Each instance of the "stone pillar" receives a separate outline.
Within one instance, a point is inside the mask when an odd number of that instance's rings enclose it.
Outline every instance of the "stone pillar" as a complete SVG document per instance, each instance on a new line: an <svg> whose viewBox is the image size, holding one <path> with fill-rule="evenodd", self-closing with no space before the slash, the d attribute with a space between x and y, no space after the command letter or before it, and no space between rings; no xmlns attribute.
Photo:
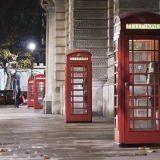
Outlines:
<svg viewBox="0 0 160 160"><path fill-rule="evenodd" d="M107 29L108 35L108 44L107 61L107 65L108 70L107 77L108 77L107 81L103 86L103 116L109 117L113 118L114 100L113 98L114 96L114 64L113 42L113 27L114 23L113 18L114 20L114 14L113 7L114 5L113 0L108 0L108 31Z"/></svg>
<svg viewBox="0 0 160 160"><path fill-rule="evenodd" d="M44 100L44 112L47 114L53 113L51 112L52 106L52 93L54 89L54 78L55 76L53 71L54 67L54 54L56 51L56 32L56 20L55 7L53 3L51 3L42 6L46 9L47 13L46 14L47 18L47 22L46 31L47 29L46 36L47 39L46 44L46 94Z"/></svg>

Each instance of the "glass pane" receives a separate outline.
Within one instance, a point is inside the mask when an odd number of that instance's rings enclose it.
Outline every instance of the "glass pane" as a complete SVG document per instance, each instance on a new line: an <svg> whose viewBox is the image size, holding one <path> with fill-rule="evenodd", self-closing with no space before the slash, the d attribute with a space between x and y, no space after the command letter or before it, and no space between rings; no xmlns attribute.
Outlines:
<svg viewBox="0 0 160 160"><path fill-rule="evenodd" d="M114 54L114 61L118 61L118 53L117 50Z"/></svg>
<svg viewBox="0 0 160 160"><path fill-rule="evenodd" d="M118 106L118 97L116 95L115 100L115 106Z"/></svg>
<svg viewBox="0 0 160 160"><path fill-rule="evenodd" d="M157 50L155 53L155 61L159 61L159 52Z"/></svg>
<svg viewBox="0 0 160 160"><path fill-rule="evenodd" d="M160 75L156 74L156 84L159 84L159 76Z"/></svg>
<svg viewBox="0 0 160 160"><path fill-rule="evenodd" d="M74 103L79 102L83 102L84 101L84 97L71 97L71 101L76 102Z"/></svg>
<svg viewBox="0 0 160 160"><path fill-rule="evenodd" d="M134 110L130 109L130 117L133 117L133 111Z"/></svg>
<svg viewBox="0 0 160 160"><path fill-rule="evenodd" d="M159 62L155 62L155 72L159 72Z"/></svg>
<svg viewBox="0 0 160 160"><path fill-rule="evenodd" d="M129 95L132 96L133 92L132 93L133 89L132 91L132 86L129 86Z"/></svg>
<svg viewBox="0 0 160 160"><path fill-rule="evenodd" d="M134 60L135 62L140 61L151 61L151 53L149 52L134 52Z"/></svg>
<svg viewBox="0 0 160 160"><path fill-rule="evenodd" d="M132 73L132 64L129 64L129 73Z"/></svg>
<svg viewBox="0 0 160 160"><path fill-rule="evenodd" d="M132 102L132 98L129 98L129 106L133 106Z"/></svg>
<svg viewBox="0 0 160 160"><path fill-rule="evenodd" d="M159 41L157 40L155 40L155 50L159 50Z"/></svg>
<svg viewBox="0 0 160 160"><path fill-rule="evenodd" d="M118 64L116 62L114 65L114 72L118 72Z"/></svg>
<svg viewBox="0 0 160 160"><path fill-rule="evenodd" d="M82 96L83 96L83 91L71 91L71 95L74 95L79 96L77 95Z"/></svg>
<svg viewBox="0 0 160 160"><path fill-rule="evenodd" d="M159 117L159 109L156 109L156 119L160 118Z"/></svg>
<svg viewBox="0 0 160 160"><path fill-rule="evenodd" d="M79 79L81 78L78 79L77 77L77 79L75 78L70 80L72 81L70 82L75 83L83 83L83 78Z"/></svg>
<svg viewBox="0 0 160 160"><path fill-rule="evenodd" d="M154 74L147 74L147 84L154 84Z"/></svg>
<svg viewBox="0 0 160 160"><path fill-rule="evenodd" d="M148 64L134 64L134 73L137 73L146 72L148 67Z"/></svg>
<svg viewBox="0 0 160 160"><path fill-rule="evenodd" d="M153 130L154 128L154 120L135 120L134 122L134 126L135 130Z"/></svg>
<svg viewBox="0 0 160 160"><path fill-rule="evenodd" d="M132 52L129 52L129 61L132 61Z"/></svg>
<svg viewBox="0 0 160 160"><path fill-rule="evenodd" d="M150 62L148 66L147 71L149 73L154 72L154 62Z"/></svg>
<svg viewBox="0 0 160 160"><path fill-rule="evenodd" d="M72 108L79 109L83 109L84 103L83 105L83 101L82 103L72 103Z"/></svg>
<svg viewBox="0 0 160 160"><path fill-rule="evenodd" d="M118 90L117 85L114 85L115 89L115 93L113 94L117 95L118 94Z"/></svg>
<svg viewBox="0 0 160 160"><path fill-rule="evenodd" d="M118 84L118 74L115 74L115 84Z"/></svg>
<svg viewBox="0 0 160 160"><path fill-rule="evenodd" d="M129 40L129 50L132 50L132 40Z"/></svg>
<svg viewBox="0 0 160 160"><path fill-rule="evenodd" d="M135 97L134 100L134 106L147 106L147 97Z"/></svg>
<svg viewBox="0 0 160 160"><path fill-rule="evenodd" d="M135 40L134 40L133 44L134 42L134 50L151 50L151 41Z"/></svg>
<svg viewBox="0 0 160 160"><path fill-rule="evenodd" d="M153 113L154 109L134 109L134 117L140 117L138 118L144 117L149 118L153 118L153 117L154 113L153 115L154 111Z"/></svg>
<svg viewBox="0 0 160 160"><path fill-rule="evenodd" d="M134 84L147 84L147 75L143 74L142 75L138 74L140 75L134 75Z"/></svg>
<svg viewBox="0 0 160 160"><path fill-rule="evenodd" d="M134 86L134 95L139 95L143 96L144 95L145 96L147 92L147 86Z"/></svg>
<svg viewBox="0 0 160 160"><path fill-rule="evenodd" d="M133 122L134 121L130 120L130 130L133 130Z"/></svg>
<svg viewBox="0 0 160 160"><path fill-rule="evenodd" d="M154 86L148 86L148 90L147 94L149 95L153 95L154 93Z"/></svg>

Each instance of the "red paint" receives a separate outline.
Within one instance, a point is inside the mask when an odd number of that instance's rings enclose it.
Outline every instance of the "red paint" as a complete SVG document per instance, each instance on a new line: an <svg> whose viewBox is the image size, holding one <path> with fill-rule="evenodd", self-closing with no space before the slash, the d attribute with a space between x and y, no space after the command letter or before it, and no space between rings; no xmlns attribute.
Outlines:
<svg viewBox="0 0 160 160"><path fill-rule="evenodd" d="M88 52L83 50L72 50L66 54L66 64L65 83L65 102L66 118L66 122L92 122L92 68L91 57L91 53Z"/></svg>

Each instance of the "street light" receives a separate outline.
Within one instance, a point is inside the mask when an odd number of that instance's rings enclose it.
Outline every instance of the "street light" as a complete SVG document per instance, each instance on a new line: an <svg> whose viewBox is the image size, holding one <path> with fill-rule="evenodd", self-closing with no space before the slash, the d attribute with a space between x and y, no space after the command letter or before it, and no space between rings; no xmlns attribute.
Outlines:
<svg viewBox="0 0 160 160"><path fill-rule="evenodd" d="M31 51L32 53L33 51L36 47L37 46L33 43L29 43L28 47ZM33 66L31 66L31 78L35 77L33 75Z"/></svg>

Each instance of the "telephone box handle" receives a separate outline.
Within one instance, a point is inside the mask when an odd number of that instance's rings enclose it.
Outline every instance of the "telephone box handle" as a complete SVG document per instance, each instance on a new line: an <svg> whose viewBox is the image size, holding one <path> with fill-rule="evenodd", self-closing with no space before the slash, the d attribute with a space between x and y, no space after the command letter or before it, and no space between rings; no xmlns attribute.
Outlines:
<svg viewBox="0 0 160 160"><path fill-rule="evenodd" d="M125 82L125 88L128 88L128 82Z"/></svg>

